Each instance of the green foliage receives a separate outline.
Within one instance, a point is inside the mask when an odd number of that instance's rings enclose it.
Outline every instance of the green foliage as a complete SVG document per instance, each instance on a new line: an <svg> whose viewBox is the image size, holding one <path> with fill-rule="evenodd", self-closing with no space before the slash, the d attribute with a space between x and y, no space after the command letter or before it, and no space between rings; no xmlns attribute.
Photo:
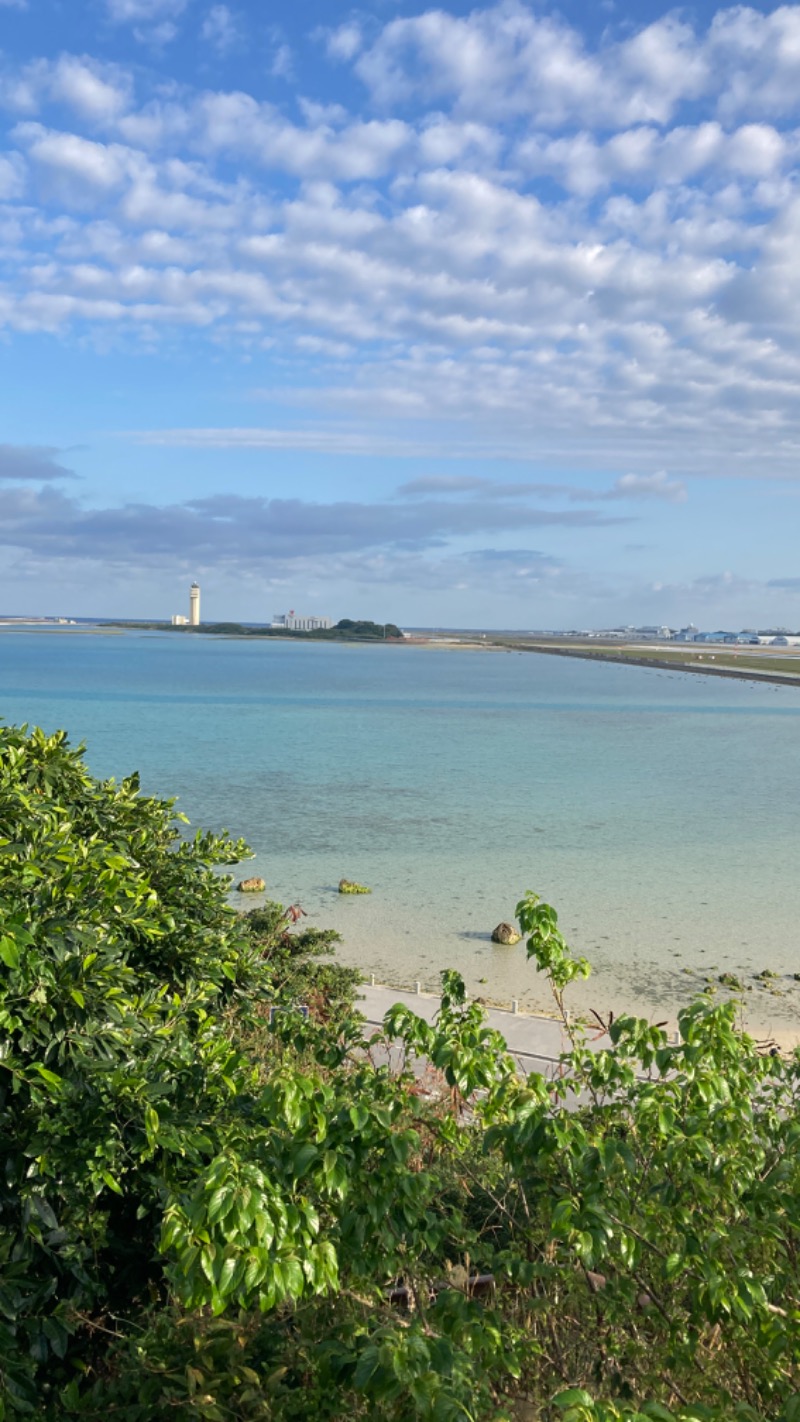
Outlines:
<svg viewBox="0 0 800 1422"><path fill-rule="evenodd" d="M343 618L333 628L319 628L312 631L302 631L286 628L256 627L234 622L206 622L194 627L187 625L169 626L169 630L187 635L205 634L244 637L274 637L307 640L356 640L369 641L402 640L404 635L399 627L392 623L379 624L369 620L356 620ZM118 625L149 627L165 630L163 624L131 623Z"/></svg>
<svg viewBox="0 0 800 1422"><path fill-rule="evenodd" d="M351 1419L500 1422L800 1422L800 1056L769 1054L736 1028L737 1004L700 996L681 1012L677 1044L658 1027L629 1015L612 1021L604 1043L569 1025L563 993L589 966L569 952L551 908L529 893L517 909L530 954L550 982L570 1043L555 1074L523 1076L456 973L445 973L440 1011L432 1024L399 1005L367 1044L352 1005L356 974L329 960L336 934L303 926L301 910L268 903L245 916L232 911L221 866L247 853L228 837L188 836L169 802L142 796L134 776L118 784L94 781L64 736L20 729L0 733L0 1417L223 1421Z"/></svg>
<svg viewBox="0 0 800 1422"><path fill-rule="evenodd" d="M303 1004L311 1008L314 1017L330 1027L342 1030L351 1018L354 993L361 979L358 971L327 960L332 956L341 937L335 930L296 926L305 915L295 905L286 910L278 903L268 902L246 914L245 920L249 936L263 966L267 971L272 1003ZM247 1040L254 1042L252 1022ZM263 1056L264 1042L256 1050Z"/></svg>
<svg viewBox="0 0 800 1422"><path fill-rule="evenodd" d="M540 971L545 972L556 990L561 993L571 981L590 976L590 966L585 958L573 956L557 926L557 915L555 910L541 900L539 896L529 890L517 906L516 913L523 935L529 935L526 949L528 958L534 958Z"/></svg>
<svg viewBox="0 0 800 1422"><path fill-rule="evenodd" d="M0 902L3 973L0 982L0 1153L5 1163L0 1198L0 1381L10 1406L24 1410L38 1400L40 1377L57 1378L60 1362L91 1354L91 1318L104 1310L122 1313L163 1290L177 1268L182 1296L214 1307L242 1284L223 1260L213 1269L215 1214L197 1226L209 1236L198 1259L205 1283L194 1282L176 1222L197 1225L197 1203L224 1157L264 1093L255 1062L240 1046L247 1032L257 1032L261 1003L292 1002L297 991L319 988L307 960L331 944L331 933L289 933L290 916L273 904L243 919L226 904L230 881L213 870L247 856L243 843L203 834L185 839L171 802L142 797L135 776L118 785L93 781L63 735L23 730L3 730L0 754ZM296 1295L298 1266L290 1241L309 1244L313 1215L298 1206L294 1215L279 1199L274 1211L275 1246L267 1261L274 1298ZM304 1265L312 1287L325 1287L331 1265L324 1242L311 1267L307 1248ZM336 992L351 1001L354 975L340 969ZM242 1192L258 1166L242 1163ZM231 1217L247 1228L241 1209Z"/></svg>
<svg viewBox="0 0 800 1422"><path fill-rule="evenodd" d="M389 639L402 640L404 634L396 624L389 623L381 624L368 620L353 620L345 617L339 621L333 629L334 633L346 633L347 637L369 640L382 640Z"/></svg>
<svg viewBox="0 0 800 1422"><path fill-rule="evenodd" d="M339 894L360 895L371 894L371 889L363 884L343 878L339 883L338 890Z"/></svg>

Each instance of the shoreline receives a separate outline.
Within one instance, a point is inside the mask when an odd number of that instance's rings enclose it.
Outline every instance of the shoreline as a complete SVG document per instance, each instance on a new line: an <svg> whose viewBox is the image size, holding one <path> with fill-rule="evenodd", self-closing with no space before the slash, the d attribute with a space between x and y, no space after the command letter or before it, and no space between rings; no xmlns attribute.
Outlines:
<svg viewBox="0 0 800 1422"><path fill-rule="evenodd" d="M591 975L595 991L574 994L576 1000L567 1005L569 1021L591 1032L619 1017L632 1016L662 1026L670 1036L678 1032L680 1012L706 993L715 1005L732 1002L738 1005L737 1028L761 1044L778 1045L782 1051L800 1049L800 1025L796 1025L793 1014L774 1014L765 1001L748 1000L749 986L744 983L737 989L723 983L718 975L711 977L697 969L686 981L685 990L668 1004L638 992L629 996L623 991L611 1000L606 996L594 971ZM465 976L468 1000L479 1004L487 1013L498 1014L509 1023L561 1023L558 1011L549 1000L549 991L540 983L545 998L532 1001L530 993L510 996L496 992L490 982L470 983ZM335 948L336 959L360 972L364 992L397 993L411 1005L440 1001L441 989L428 979L405 981L400 973L372 970L340 956L341 944Z"/></svg>
<svg viewBox="0 0 800 1422"><path fill-rule="evenodd" d="M468 992L468 1000L481 1006L486 1014L486 1023L501 1031L511 1053L557 1063L560 1050L569 1050L564 1024L556 1010L530 1009L483 994ZM364 1013L382 1006L384 1013L396 1002L402 1002L430 1022L441 1000L440 993L418 988L377 981L375 974L365 975L359 989L359 1001L365 1003ZM770 1028L763 1031L747 1021L746 1012L741 1012L736 1028L749 1036L765 1051L776 1045L783 1052L793 1052L798 1046L798 1032L792 1029ZM584 1030L593 1048L610 1043L602 1016L593 1018L591 1011L579 1008L567 1011L567 1019L577 1030ZM646 1017L650 1023L661 1025L672 1044L677 1043L680 1035L677 1013L663 1018L658 1008L653 1008ZM367 1017L367 1024L380 1027L382 1020ZM540 1042L525 1041L529 1033L539 1035ZM613 1012L608 1020L627 1014Z"/></svg>
<svg viewBox="0 0 800 1422"><path fill-rule="evenodd" d="M685 996L667 1005L637 994L626 999L624 991L613 1005L606 998L594 1009L587 1000L573 1002L568 1012L570 1020L590 1032L596 1032L602 1023L629 1015L662 1026L671 1037L677 1034L679 1013L710 989L711 1000L717 1005L732 1001L738 1005L737 1029L746 1033L760 1044L776 1045L783 1051L792 1051L800 1047L800 1027L782 1015L773 1016L765 1003L748 1003L746 989L736 990L720 984L718 977L711 981L697 969L693 981L687 980ZM510 1024L561 1023L556 1009L539 1001L531 1003L530 994L517 998L500 995L489 982L476 987L466 983L468 1000L479 1004L489 1014L497 1014ZM398 1000L408 999L410 1005L440 1001L440 991L424 979L410 983L401 981L401 974L375 972L340 957L337 946L336 958L362 973L362 990L399 995Z"/></svg>
<svg viewBox="0 0 800 1422"><path fill-rule="evenodd" d="M643 667L682 673L730 678L755 682L800 687L800 671L797 675L766 670L762 672L751 668L739 668L705 665L701 666L688 662L678 662L657 658L630 656L610 651L557 646L549 647L541 644L511 643L506 644L494 643L496 647L516 651Z"/></svg>
<svg viewBox="0 0 800 1422"><path fill-rule="evenodd" d="M631 655L610 647L547 645L542 642L499 640L487 636L486 640L429 637L410 635L401 640L351 637L344 636L332 638L309 633L258 634L228 631L205 633L220 640L306 643L348 646L386 646L457 652L530 653L653 669L669 672L734 679L753 683L800 687L800 658L797 673L773 671L767 665L763 671L759 668L712 665L710 660L700 665L690 660L678 661L657 656ZM128 631L158 636L170 635L174 630L166 626L144 625L126 627L120 624L86 626L0 622L0 633L49 633L61 635L123 636Z"/></svg>

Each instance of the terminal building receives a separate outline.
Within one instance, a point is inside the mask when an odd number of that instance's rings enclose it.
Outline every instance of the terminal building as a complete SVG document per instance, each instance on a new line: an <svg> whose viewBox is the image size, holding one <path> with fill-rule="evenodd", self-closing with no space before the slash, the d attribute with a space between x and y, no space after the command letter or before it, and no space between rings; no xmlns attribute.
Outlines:
<svg viewBox="0 0 800 1422"><path fill-rule="evenodd" d="M275 628L281 628L294 631L309 631L326 630L332 628L333 623L331 618L322 616L302 616L291 610L290 612L273 614L271 626Z"/></svg>

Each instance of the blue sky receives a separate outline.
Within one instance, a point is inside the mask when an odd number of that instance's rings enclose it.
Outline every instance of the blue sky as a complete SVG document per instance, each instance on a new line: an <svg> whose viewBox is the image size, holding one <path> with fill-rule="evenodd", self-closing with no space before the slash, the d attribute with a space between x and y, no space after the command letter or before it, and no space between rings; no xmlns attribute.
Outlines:
<svg viewBox="0 0 800 1422"><path fill-rule="evenodd" d="M167 0L0 0L0 612L164 616L182 608L191 579L202 582L205 616L262 620L283 607L428 625L568 627L661 621L709 626L800 625L797 535L800 504L800 212L796 177L800 138L800 6L666 9L653 3L424 5L388 0L359 7Z"/></svg>

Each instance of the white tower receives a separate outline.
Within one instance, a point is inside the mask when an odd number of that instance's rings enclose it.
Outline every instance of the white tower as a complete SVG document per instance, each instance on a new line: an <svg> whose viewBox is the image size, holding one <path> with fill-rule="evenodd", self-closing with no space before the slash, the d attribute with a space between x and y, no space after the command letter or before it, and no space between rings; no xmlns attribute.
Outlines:
<svg viewBox="0 0 800 1422"><path fill-rule="evenodd" d="M191 586L190 593L190 603L189 626L200 626L200 587L195 581Z"/></svg>

